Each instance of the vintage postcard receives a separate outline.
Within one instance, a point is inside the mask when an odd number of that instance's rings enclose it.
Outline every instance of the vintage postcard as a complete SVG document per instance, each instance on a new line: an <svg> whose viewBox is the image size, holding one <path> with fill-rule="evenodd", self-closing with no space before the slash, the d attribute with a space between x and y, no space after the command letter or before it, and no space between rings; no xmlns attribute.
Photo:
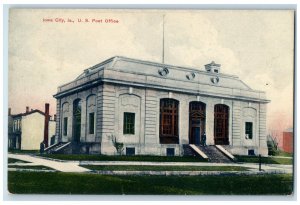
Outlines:
<svg viewBox="0 0 300 205"><path fill-rule="evenodd" d="M8 132L7 136L8 162L8 193L15 194L157 195L280 195L292 197L294 193L293 103L294 69L294 10L165 10L137 9L133 10L101 9L13 9L9 10L8 114Z"/></svg>

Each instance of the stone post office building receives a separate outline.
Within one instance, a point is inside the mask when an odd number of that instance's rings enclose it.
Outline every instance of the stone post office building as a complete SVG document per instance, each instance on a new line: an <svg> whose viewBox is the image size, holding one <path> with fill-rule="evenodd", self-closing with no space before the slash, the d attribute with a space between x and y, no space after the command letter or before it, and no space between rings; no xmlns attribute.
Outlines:
<svg viewBox="0 0 300 205"><path fill-rule="evenodd" d="M110 135L116 136L117 141L124 143L124 154L149 155L183 155L183 145L190 144L199 144L201 135L205 132L207 137L206 145L222 145L232 153L241 155L256 154L267 155L266 132L266 106L268 102L264 92L253 90L236 76L222 73L220 65L213 62L205 65L205 69L195 69L121 57L114 57L85 70L76 80L58 87L58 92L54 96L57 100L57 115L56 134L58 142L70 142L77 145L80 152L112 155L116 154Z"/></svg>

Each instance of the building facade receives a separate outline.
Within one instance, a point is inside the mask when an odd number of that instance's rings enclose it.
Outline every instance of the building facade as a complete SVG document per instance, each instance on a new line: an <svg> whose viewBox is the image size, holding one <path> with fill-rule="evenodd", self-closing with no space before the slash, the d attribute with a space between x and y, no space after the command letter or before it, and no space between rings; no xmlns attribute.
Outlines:
<svg viewBox="0 0 300 205"><path fill-rule="evenodd" d="M293 128L288 128L290 129L286 129L283 133L283 151L290 153L293 153Z"/></svg>
<svg viewBox="0 0 300 205"><path fill-rule="evenodd" d="M12 115L9 110L8 123L8 145L9 149L30 150L40 150L40 144L44 139L45 114L45 113L37 109L33 110L29 110L28 106L25 113L21 113ZM49 136L55 136L55 121L50 119L49 124L48 132Z"/></svg>
<svg viewBox="0 0 300 205"><path fill-rule="evenodd" d="M57 92L54 96L57 100L56 138L58 142L71 142L78 145L79 152L113 155L117 153L112 141L113 135L118 142L125 144L123 154L152 155L183 155L183 145L192 144L200 144L202 134L206 132L206 145L222 145L233 154L258 154L267 155L266 132L266 106L268 102L264 92L253 90L236 76L223 74L220 65L213 62L206 65L203 70L170 65L121 57L113 57L86 70L75 80L59 87Z"/></svg>

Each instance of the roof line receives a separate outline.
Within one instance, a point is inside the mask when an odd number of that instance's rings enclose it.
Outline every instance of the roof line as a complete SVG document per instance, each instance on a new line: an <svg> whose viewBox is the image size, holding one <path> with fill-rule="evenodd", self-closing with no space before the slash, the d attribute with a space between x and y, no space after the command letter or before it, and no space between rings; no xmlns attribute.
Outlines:
<svg viewBox="0 0 300 205"><path fill-rule="evenodd" d="M25 111L25 113L13 114L10 116L14 117L18 117L21 116L19 117L29 115L37 112L43 115L45 115L45 113L40 110L36 109L35 109L31 111L30 111L26 113ZM51 116L50 114L49 116Z"/></svg>
<svg viewBox="0 0 300 205"><path fill-rule="evenodd" d="M156 62L144 60L137 59L125 57L123 56L115 56L116 60L123 60L127 61L136 62L142 63L150 65L155 65L161 67L167 67L180 69L184 69L192 71L199 72L207 74L207 72L203 70L198 69L194 67L177 66L163 63ZM223 73L219 73L216 75L223 76L237 78L239 77L236 75L232 75Z"/></svg>

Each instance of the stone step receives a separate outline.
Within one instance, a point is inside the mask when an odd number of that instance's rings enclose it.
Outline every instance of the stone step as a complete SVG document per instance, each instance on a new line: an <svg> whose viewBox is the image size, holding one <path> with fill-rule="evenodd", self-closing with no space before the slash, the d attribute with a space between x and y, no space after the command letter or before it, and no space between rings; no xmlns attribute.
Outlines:
<svg viewBox="0 0 300 205"><path fill-rule="evenodd" d="M214 146L197 146L198 148L208 156L209 160L209 161L219 163L231 163L232 161L219 150Z"/></svg>
<svg viewBox="0 0 300 205"><path fill-rule="evenodd" d="M56 153L65 147L69 142L60 142L58 143L54 145L53 145L46 150L44 151L47 153L51 153L49 154L54 153Z"/></svg>

